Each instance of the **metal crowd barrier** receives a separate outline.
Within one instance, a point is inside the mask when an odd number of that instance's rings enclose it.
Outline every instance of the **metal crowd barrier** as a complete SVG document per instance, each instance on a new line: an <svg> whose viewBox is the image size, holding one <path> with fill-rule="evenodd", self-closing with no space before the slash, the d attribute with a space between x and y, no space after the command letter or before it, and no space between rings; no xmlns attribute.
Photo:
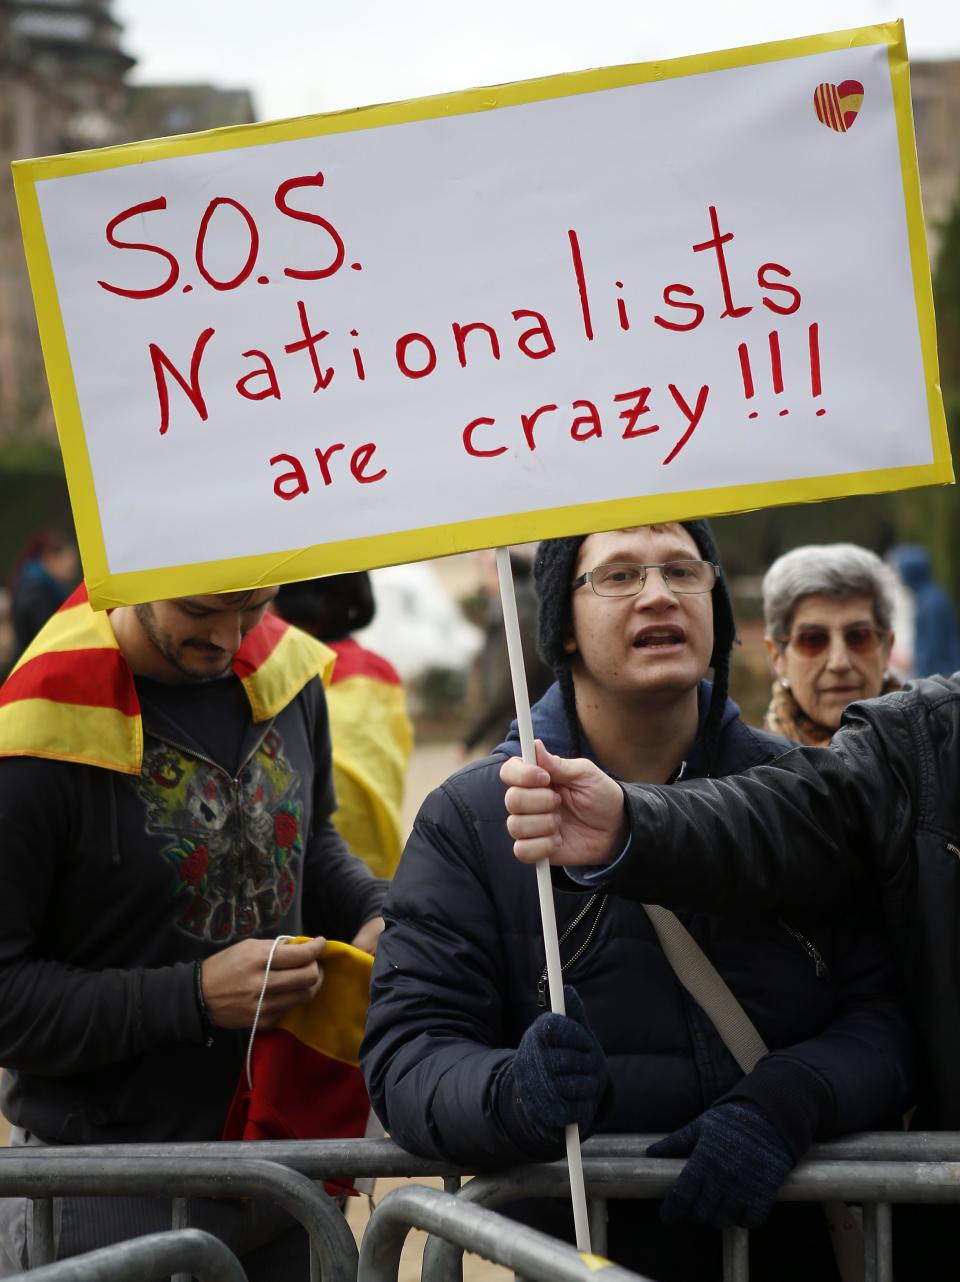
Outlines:
<svg viewBox="0 0 960 1282"><path fill-rule="evenodd" d="M217 1238L201 1230L185 1229L146 1235L10 1277L7 1282L158 1282L174 1272L182 1272L202 1282L247 1282L246 1275L235 1255Z"/></svg>
<svg viewBox="0 0 960 1282"><path fill-rule="evenodd" d="M396 1282L403 1244L409 1230L416 1227L513 1271L531 1282L585 1282L602 1264L595 1256L584 1257L573 1246L445 1192L425 1187L412 1187L391 1191L372 1214L361 1244L357 1282ZM602 1261L604 1282L649 1282L644 1277L611 1263Z"/></svg>
<svg viewBox="0 0 960 1282"><path fill-rule="evenodd" d="M184 1198L193 1195L255 1195L285 1207L305 1226L312 1240L312 1280L354 1282L358 1259L353 1237L337 1207L312 1181L351 1176L411 1177L442 1176L445 1190L465 1205L488 1209L529 1197L567 1197L570 1190L563 1162L537 1164L473 1178L460 1189L461 1173L448 1164L413 1157L388 1140L339 1140L0 1149L0 1194L36 1197L34 1260L49 1261L52 1248L52 1196L135 1193L172 1197L174 1228L185 1224ZM867 1282L888 1282L892 1275L890 1203L960 1203L960 1131L863 1134L815 1146L782 1187L780 1197L788 1201L848 1200L863 1204ZM657 1136L596 1136L583 1144L584 1173L590 1201L593 1251L605 1255L606 1204L609 1199L662 1197L683 1166L682 1160L646 1158L645 1149ZM451 1282L460 1276L460 1254L475 1247L454 1237L434 1234L426 1245L422 1277L425 1282ZM748 1233L730 1229L724 1239L724 1282L748 1282Z"/></svg>
<svg viewBox="0 0 960 1282"><path fill-rule="evenodd" d="M99 1156L97 1149L34 1148L9 1149L0 1153L0 1196L25 1196L35 1199L30 1259L33 1264L48 1264L53 1258L53 1197L114 1195L171 1197L173 1228L185 1228L185 1199L193 1196L256 1197L279 1205L303 1226L311 1239L310 1268L312 1282L355 1282L358 1253L354 1237L336 1203L307 1176L281 1163L224 1152L215 1157L190 1152L196 1146L184 1145L177 1156L156 1156L138 1144L139 1155ZM224 1151L236 1147L225 1143Z"/></svg>

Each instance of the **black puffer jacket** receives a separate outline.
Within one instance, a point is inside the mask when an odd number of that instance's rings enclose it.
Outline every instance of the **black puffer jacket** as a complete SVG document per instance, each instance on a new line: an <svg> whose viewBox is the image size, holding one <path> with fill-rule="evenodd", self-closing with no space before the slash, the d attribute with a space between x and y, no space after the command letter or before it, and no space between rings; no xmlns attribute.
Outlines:
<svg viewBox="0 0 960 1282"><path fill-rule="evenodd" d="M690 904L719 911L744 909L799 913L815 909L838 917L878 889L889 932L905 976L907 1001L923 1041L923 1076L914 1128L960 1130L960 675L916 682L905 690L849 707L829 749L800 748L743 777L687 783L669 789L630 785L626 790L635 841L607 883L619 892L669 905Z"/></svg>
<svg viewBox="0 0 960 1282"><path fill-rule="evenodd" d="M680 986L657 943L642 907L618 896L585 896L573 889L554 893L566 979L581 993L592 1028L607 1052L614 1091L600 1126L607 1132L667 1131L685 1122L726 1092L759 1103L802 1151L812 1136L888 1124L906 1104L912 1040L890 996L890 974L877 941L851 928L839 933L799 918L680 916L738 996L773 1052L741 1083L741 1073L710 1023ZM465 767L428 798L421 810L386 902L386 927L374 965L371 1011L361 1057L375 1109L403 1147L475 1169L557 1154L515 1128L514 1114L498 1097L500 1081L524 1030L544 1008L544 961L535 877L514 859L505 826L499 754ZM745 727L731 702L721 734L720 769L727 770L770 759L783 749L782 741ZM556 686L534 708L535 732L557 752L567 744Z"/></svg>

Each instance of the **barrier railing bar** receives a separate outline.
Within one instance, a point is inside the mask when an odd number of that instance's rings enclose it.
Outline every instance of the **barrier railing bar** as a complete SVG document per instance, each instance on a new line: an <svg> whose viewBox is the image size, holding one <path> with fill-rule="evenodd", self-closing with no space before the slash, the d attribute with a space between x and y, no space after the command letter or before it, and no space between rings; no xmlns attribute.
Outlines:
<svg viewBox="0 0 960 1282"><path fill-rule="evenodd" d="M43 1198L34 1202L32 1209L30 1237L31 1260L41 1264L47 1264L54 1260L54 1211L52 1199Z"/></svg>
<svg viewBox="0 0 960 1282"><path fill-rule="evenodd" d="M180 1276L195 1277L201 1282L247 1282L246 1275L235 1255L217 1238L201 1230L186 1229L148 1235L95 1250L80 1256L14 1275L7 1282L153 1282L169 1276L174 1269Z"/></svg>
<svg viewBox="0 0 960 1282"><path fill-rule="evenodd" d="M593 1274L576 1249L534 1229L508 1221L498 1214L436 1189L415 1186L393 1191L380 1203L368 1225L361 1246L357 1282L396 1282L403 1243L411 1227L423 1229L535 1282L583 1282ZM611 1263L602 1268L604 1282L647 1282L638 1275Z"/></svg>
<svg viewBox="0 0 960 1282"><path fill-rule="evenodd" d="M749 1231L736 1227L722 1231L722 1270L723 1282L749 1282Z"/></svg>
<svg viewBox="0 0 960 1282"><path fill-rule="evenodd" d="M906 1162L832 1161L800 1163L779 1190L779 1199L786 1201L844 1200L882 1202L945 1203L960 1200L960 1162ZM588 1158L583 1164L592 1195L607 1197L663 1196L685 1164L679 1159ZM564 1195L565 1165L559 1162L518 1167L492 1175L479 1176L466 1183L458 1197L484 1206L534 1196Z"/></svg>
<svg viewBox="0 0 960 1282"><path fill-rule="evenodd" d="M588 1200L588 1210L592 1251L595 1255L605 1256L608 1244L607 1203L605 1198L595 1197Z"/></svg>
<svg viewBox="0 0 960 1282"><path fill-rule="evenodd" d="M182 1230L190 1227L189 1204L188 1199L181 1197L176 1197L172 1199L171 1214L171 1226L173 1230ZM190 1282L190 1274L179 1272L171 1276L171 1282Z"/></svg>
<svg viewBox="0 0 960 1282"><path fill-rule="evenodd" d="M864 1228L864 1264L865 1282L893 1282L892 1247L892 1222L891 1207L888 1202L866 1203L863 1208Z"/></svg>
<svg viewBox="0 0 960 1282"><path fill-rule="evenodd" d="M305 1175L274 1162L246 1160L227 1163L219 1160L194 1158L187 1164L182 1158L124 1157L87 1160L55 1156L60 1151L49 1149L43 1161L5 1155L0 1165L0 1196L48 1197L78 1195L141 1195L165 1197L204 1196L258 1197L275 1203L290 1213L307 1231L311 1244L311 1282L337 1282L354 1282L358 1254L353 1235L335 1202Z"/></svg>
<svg viewBox="0 0 960 1282"><path fill-rule="evenodd" d="M806 1161L829 1160L957 1161L960 1157L960 1131L892 1131L860 1133L813 1144L804 1156ZM597 1135L583 1143L584 1156L644 1158L646 1147L664 1137L658 1133L621 1135Z"/></svg>
<svg viewBox="0 0 960 1282"><path fill-rule="evenodd" d="M449 1177L459 1179L464 1175L462 1168L447 1162L416 1157L386 1138L312 1141L218 1141L182 1143L39 1146L0 1149L0 1162L14 1158L42 1162L51 1152L64 1159L165 1158L181 1160L214 1159L228 1163L251 1160L275 1162L317 1180L341 1177Z"/></svg>
<svg viewBox="0 0 960 1282"><path fill-rule="evenodd" d="M275 1161L318 1180L339 1176L422 1177L426 1176L459 1177L465 1173L453 1164L412 1156L389 1139L354 1139L350 1140L223 1142L57 1146L56 1153L63 1156L108 1158L115 1157L206 1157L232 1161L249 1159ZM864 1133L813 1145L805 1160L960 1161L960 1132L896 1132ZM662 1135L597 1135L583 1143L583 1157L617 1157L644 1158L646 1147ZM49 1150L39 1147L0 1149L0 1161L12 1155L41 1161Z"/></svg>

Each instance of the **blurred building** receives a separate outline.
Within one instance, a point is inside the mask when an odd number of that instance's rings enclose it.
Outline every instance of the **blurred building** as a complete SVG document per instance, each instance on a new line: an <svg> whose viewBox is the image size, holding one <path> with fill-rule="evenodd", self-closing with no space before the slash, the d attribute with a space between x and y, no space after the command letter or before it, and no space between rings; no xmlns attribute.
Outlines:
<svg viewBox="0 0 960 1282"><path fill-rule="evenodd" d="M112 122L123 108L125 78L135 61L120 48L120 27L110 15L108 3L36 3L1 0L0 5L0 436L31 429L52 433L52 424L23 257L9 165L13 159L87 147L113 141Z"/></svg>
<svg viewBox="0 0 960 1282"><path fill-rule="evenodd" d="M940 240L940 228L949 216L960 193L960 60L914 62L911 67L911 87L923 201L931 259L935 262Z"/></svg>
<svg viewBox="0 0 960 1282"><path fill-rule="evenodd" d="M206 84L161 85L136 85L128 88L124 113L120 123L126 141L199 131L253 122L255 117L253 99L249 89L225 89Z"/></svg>
<svg viewBox="0 0 960 1282"><path fill-rule="evenodd" d="M125 80L137 60L122 48L122 27L111 14L112 0L0 0L0 443L25 436L54 442L55 436L23 253L10 170L12 160L249 122L255 117L249 90L220 89L209 85L128 86Z"/></svg>
<svg viewBox="0 0 960 1282"><path fill-rule="evenodd" d="M252 97L247 89L222 89L207 85L127 85L127 78L136 61L123 47L123 26L113 17L111 0L0 0L0 511L0 583L5 578L24 536L41 524L70 528L70 511L59 458L13 192L10 162L16 159L122 143L139 139L251 122L255 118Z"/></svg>

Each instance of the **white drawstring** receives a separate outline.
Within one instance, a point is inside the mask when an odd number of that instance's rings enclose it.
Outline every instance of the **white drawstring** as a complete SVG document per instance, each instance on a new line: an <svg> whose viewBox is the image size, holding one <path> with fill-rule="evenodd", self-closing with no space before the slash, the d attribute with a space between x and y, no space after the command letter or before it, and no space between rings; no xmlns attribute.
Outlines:
<svg viewBox="0 0 960 1282"><path fill-rule="evenodd" d="M291 940L297 937L286 935L280 935L273 941L266 963L263 981L250 1034L246 1058L246 1076L249 1090L252 1090L252 1053L256 1031L266 993L270 970L276 949L280 943Z"/></svg>

